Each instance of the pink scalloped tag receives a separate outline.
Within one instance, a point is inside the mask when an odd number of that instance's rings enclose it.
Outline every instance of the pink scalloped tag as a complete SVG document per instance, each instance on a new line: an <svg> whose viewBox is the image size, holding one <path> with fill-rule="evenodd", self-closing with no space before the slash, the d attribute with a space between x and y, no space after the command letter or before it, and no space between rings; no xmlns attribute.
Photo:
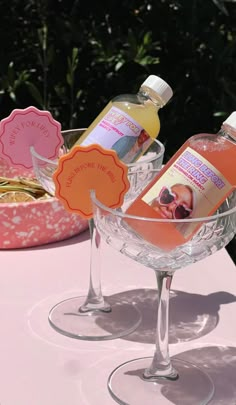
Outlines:
<svg viewBox="0 0 236 405"><path fill-rule="evenodd" d="M58 156L60 147L63 145L63 138L61 134L61 124L53 118L50 112L38 110L37 108L31 106L24 109L14 109L9 116L0 122L0 157L8 162L11 166L18 167L22 167L26 169L30 169L33 167L30 147L33 146L38 153L46 158L54 160Z"/></svg>

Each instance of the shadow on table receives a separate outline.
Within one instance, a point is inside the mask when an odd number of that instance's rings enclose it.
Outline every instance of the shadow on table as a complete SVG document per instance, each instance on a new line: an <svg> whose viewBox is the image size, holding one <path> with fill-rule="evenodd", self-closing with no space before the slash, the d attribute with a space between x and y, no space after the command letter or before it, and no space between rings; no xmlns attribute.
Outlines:
<svg viewBox="0 0 236 405"><path fill-rule="evenodd" d="M213 381L215 392L213 397L209 404L210 405L236 405L236 347L224 346L210 346L208 347L198 348L184 352L173 357L175 357L187 361L196 365L207 373ZM180 401L172 403L181 405L181 393L179 393ZM191 382L194 386L194 381Z"/></svg>
<svg viewBox="0 0 236 405"><path fill-rule="evenodd" d="M236 301L236 296L226 292L218 292L207 295L196 294L175 290L170 293L170 319L169 342L174 343L191 341L207 334L215 328L219 320L219 314L220 306ZM137 329L133 333L121 338L123 339L136 342L154 344L155 340L157 308L157 291L153 289L137 289L120 293L107 297L110 302L114 299L122 302L135 303L141 314L142 320ZM103 328L108 331L112 331L113 325L105 321L105 317L98 318L97 322Z"/></svg>
<svg viewBox="0 0 236 405"><path fill-rule="evenodd" d="M172 357L172 359L184 360L187 362L197 366L209 376L214 386L214 393L212 399L207 403L210 405L235 405L236 401L236 347L220 346L211 346L209 347L197 348L184 352ZM182 371L182 373L177 381L160 380L156 384L161 393L164 398L168 399L169 403L177 405L190 405L189 398L193 396L198 398L211 387L210 381L202 379L197 380L196 369L190 367L186 372ZM126 372L127 378L129 382L135 384L134 378L142 379L143 369L135 369L131 372Z"/></svg>

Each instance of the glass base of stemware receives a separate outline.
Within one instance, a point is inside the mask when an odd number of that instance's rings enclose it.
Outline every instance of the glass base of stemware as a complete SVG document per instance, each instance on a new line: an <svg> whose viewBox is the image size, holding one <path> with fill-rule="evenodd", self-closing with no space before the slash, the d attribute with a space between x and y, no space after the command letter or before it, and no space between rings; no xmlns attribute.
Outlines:
<svg viewBox="0 0 236 405"><path fill-rule="evenodd" d="M124 302L113 297L105 297L106 302L111 306L111 312L104 312L101 310L95 310L87 312L80 312L79 308L85 304L86 297L75 297L60 302L51 309L48 319L51 326L58 332L72 338L86 340L108 340L121 337L131 333L138 327L141 322L141 315L135 304Z"/></svg>
<svg viewBox="0 0 236 405"><path fill-rule="evenodd" d="M143 373L145 369L149 367L152 361L152 357L147 357L129 361L117 367L111 374L108 381L108 388L111 395L119 404L126 405L165 405L169 404L182 405L205 405L209 403L214 393L214 384L207 374L196 366L188 362L177 359L172 359L173 366L178 372L179 378L175 380L171 380L161 377L157 378L155 382L143 379Z"/></svg>

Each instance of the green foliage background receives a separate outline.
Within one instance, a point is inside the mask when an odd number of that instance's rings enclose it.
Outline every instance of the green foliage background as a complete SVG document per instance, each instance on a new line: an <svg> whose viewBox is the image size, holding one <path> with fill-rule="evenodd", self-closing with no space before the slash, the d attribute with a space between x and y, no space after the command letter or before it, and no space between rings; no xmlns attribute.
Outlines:
<svg viewBox="0 0 236 405"><path fill-rule="evenodd" d="M54 117L60 121L64 129L88 126L98 113L113 96L123 93L135 93L148 74L156 74L164 78L174 89L174 97L160 113L162 127L159 138L166 145L166 160L177 150L188 137L199 132L216 132L225 118L236 108L236 0L118 0L66 0L0 0L0 119L4 118L15 108L24 108L30 105L50 110ZM227 247L236 262L236 242L234 241Z"/></svg>

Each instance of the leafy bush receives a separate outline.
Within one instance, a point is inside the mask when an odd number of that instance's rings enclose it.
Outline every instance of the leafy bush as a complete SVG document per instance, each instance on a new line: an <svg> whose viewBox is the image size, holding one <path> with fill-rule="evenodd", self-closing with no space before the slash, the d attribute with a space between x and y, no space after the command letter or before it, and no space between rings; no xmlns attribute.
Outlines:
<svg viewBox="0 0 236 405"><path fill-rule="evenodd" d="M148 74L156 74L162 77L173 87L174 96L170 102L160 113L162 126L160 136L166 147L166 160L170 157L189 136L202 131L216 132L225 118L235 109L236 99L236 46L236 1L210 0L158 0L105 0L101 1L57 0L1 0L0 5L1 22L0 27L1 46L0 51L0 119L8 115L13 108L23 108L30 105L49 110L61 122L64 129L87 126L112 96L127 92L136 92L140 84ZM231 255L236 257L235 244Z"/></svg>

